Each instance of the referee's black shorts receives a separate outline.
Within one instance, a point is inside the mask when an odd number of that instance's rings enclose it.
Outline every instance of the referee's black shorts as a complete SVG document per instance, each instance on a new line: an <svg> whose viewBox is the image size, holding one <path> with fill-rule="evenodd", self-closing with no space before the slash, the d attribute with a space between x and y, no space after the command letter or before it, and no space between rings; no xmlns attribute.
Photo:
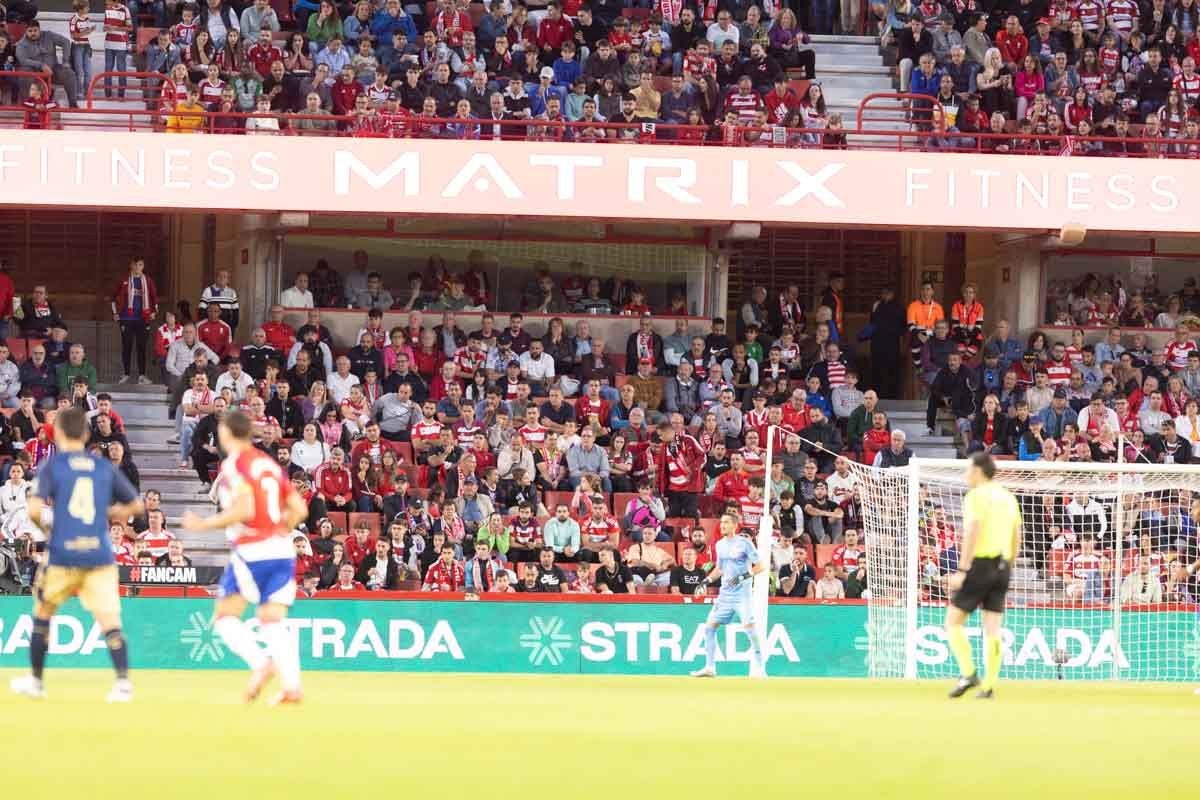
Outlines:
<svg viewBox="0 0 1200 800"><path fill-rule="evenodd" d="M969 614L981 607L986 611L1002 613L1005 609L1005 600L1010 581L1010 566L1007 560L999 557L975 558L965 577L963 585L952 598L953 606Z"/></svg>

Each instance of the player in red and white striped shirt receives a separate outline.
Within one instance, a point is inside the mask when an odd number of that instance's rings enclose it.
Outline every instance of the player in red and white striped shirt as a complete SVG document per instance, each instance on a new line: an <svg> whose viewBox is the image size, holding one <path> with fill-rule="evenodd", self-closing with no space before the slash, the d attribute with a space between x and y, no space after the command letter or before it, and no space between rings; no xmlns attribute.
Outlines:
<svg viewBox="0 0 1200 800"><path fill-rule="evenodd" d="M1065 346L1060 342L1056 342L1051 348L1051 357L1046 363L1044 367L1049 379L1049 386L1054 387L1065 387L1069 385L1072 368L1071 364L1067 357Z"/></svg>
<svg viewBox="0 0 1200 800"><path fill-rule="evenodd" d="M738 498L737 502L741 518L739 529L742 532L749 532L750 536L755 536L762 518L764 482L763 477L753 477L748 484L748 493Z"/></svg>
<svg viewBox="0 0 1200 800"><path fill-rule="evenodd" d="M207 69L207 76L198 85L201 103L208 107L220 104L223 89L227 84L220 76L220 67L215 63L210 63Z"/></svg>
<svg viewBox="0 0 1200 800"><path fill-rule="evenodd" d="M592 563L599 562L598 553L607 545L618 546L620 536L620 527L618 523L608 512L604 504L596 501L592 506L590 516L581 522L581 545L580 560Z"/></svg>
<svg viewBox="0 0 1200 800"><path fill-rule="evenodd" d="M1197 342L1190 337L1190 329L1185 325L1177 325L1174 339L1165 346L1166 365L1173 371L1186 370L1189 354L1197 349Z"/></svg>
<svg viewBox="0 0 1200 800"><path fill-rule="evenodd" d="M836 547L831 554L831 561L839 572L839 577L844 578L858 569L861 560L865 558L865 552L859 543L857 530L849 529L844 532L844 543Z"/></svg>
<svg viewBox="0 0 1200 800"><path fill-rule="evenodd" d="M458 348L455 353L453 359L456 369L456 377L465 380L469 380L474 376L475 372L483 367L487 355L482 345L482 340L475 332L469 337L466 346Z"/></svg>
<svg viewBox="0 0 1200 800"><path fill-rule="evenodd" d="M1196 71L1195 59L1191 56L1185 56L1181 63L1181 72L1173 77L1173 88L1180 92L1186 106L1193 107L1200 99L1200 75Z"/></svg>
<svg viewBox="0 0 1200 800"><path fill-rule="evenodd" d="M440 440L442 425L438 420L436 414L436 404L431 400L426 400L422 405L422 419L411 426L410 437L414 454L420 454L430 447L436 445Z"/></svg>
<svg viewBox="0 0 1200 800"><path fill-rule="evenodd" d="M1074 18L1080 20L1085 33L1092 42L1093 46L1099 43L1099 36L1105 24L1104 5L1096 0L1082 0L1074 8L1072 12Z"/></svg>
<svg viewBox="0 0 1200 800"><path fill-rule="evenodd" d="M762 99L758 93L753 90L751 77L743 74L739 79L737 87L725 97L725 112L733 111L737 114L739 124L745 126L754 124L759 110L766 110Z"/></svg>
<svg viewBox="0 0 1200 800"><path fill-rule="evenodd" d="M1138 25L1138 18L1139 12L1137 4L1129 0L1108 0L1107 7L1107 18L1109 30L1115 31L1122 40L1128 39L1129 35Z"/></svg>
<svg viewBox="0 0 1200 800"><path fill-rule="evenodd" d="M1072 556L1067 564L1065 591L1066 597L1071 600L1078 601L1094 599L1099 601L1103 594L1103 582L1111 569L1110 561L1101 553L1096 552L1096 540L1094 534L1083 534L1080 538L1080 551Z"/></svg>
<svg viewBox="0 0 1200 800"><path fill-rule="evenodd" d="M106 0L104 16L105 48L105 71L125 72L128 68L127 62L130 33L132 29L132 17L127 7L118 0ZM119 78L118 98L123 98L125 93L126 78ZM111 97L111 79L105 79L105 97Z"/></svg>
<svg viewBox="0 0 1200 800"><path fill-rule="evenodd" d="M531 448L539 448L546 443L549 430L541 425L539 419L539 408L535 405L531 405L526 409L525 424L517 430Z"/></svg>

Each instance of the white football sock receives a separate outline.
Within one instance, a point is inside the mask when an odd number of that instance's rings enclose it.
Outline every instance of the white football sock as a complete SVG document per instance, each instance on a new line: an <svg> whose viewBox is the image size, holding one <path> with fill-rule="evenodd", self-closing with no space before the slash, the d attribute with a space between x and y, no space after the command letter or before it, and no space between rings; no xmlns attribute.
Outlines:
<svg viewBox="0 0 1200 800"><path fill-rule="evenodd" d="M266 663L267 655L259 645L255 637L242 619L231 616L218 617L214 624L214 629L232 652L241 658L253 669L258 669Z"/></svg>
<svg viewBox="0 0 1200 800"><path fill-rule="evenodd" d="M268 652L278 671L281 686L286 691L297 691L301 688L300 671L300 661L297 643L284 622L262 623L260 630L263 639L266 643Z"/></svg>

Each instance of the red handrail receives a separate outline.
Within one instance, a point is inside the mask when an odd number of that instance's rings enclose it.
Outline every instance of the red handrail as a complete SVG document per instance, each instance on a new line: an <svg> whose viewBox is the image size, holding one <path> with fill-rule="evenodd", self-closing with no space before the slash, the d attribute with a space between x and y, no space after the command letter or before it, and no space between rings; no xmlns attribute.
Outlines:
<svg viewBox="0 0 1200 800"><path fill-rule="evenodd" d="M107 100L130 101L144 102L150 98L145 86L152 80L156 83L155 90L159 93L157 99L160 109L170 107L163 104L164 98L174 98L175 85L169 76L156 72L112 71L104 71L94 75L87 88L85 96L88 109L92 111L96 88L106 81L137 79L143 81L135 90L141 93L136 97L112 98L102 98ZM167 92L168 86L170 90L169 96Z"/></svg>

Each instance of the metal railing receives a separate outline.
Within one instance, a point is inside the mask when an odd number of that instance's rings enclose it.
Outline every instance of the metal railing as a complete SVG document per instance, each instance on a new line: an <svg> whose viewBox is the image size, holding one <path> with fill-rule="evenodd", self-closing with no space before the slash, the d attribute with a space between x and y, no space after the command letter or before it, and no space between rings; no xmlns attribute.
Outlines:
<svg viewBox="0 0 1200 800"><path fill-rule="evenodd" d="M379 112L367 116L276 112L264 114L169 108L176 87L168 77L148 72L105 72L94 76L88 89L85 108L59 108L50 112L50 127L67 130L177 131L240 134L254 128L254 133L369 138L422 138L515 141L552 141L646 143L673 145L788 148L839 150L882 150L1036 155L1177 158L1200 158L1200 141L1165 135L1143 137L1140 126L1130 126L1134 134L1122 137L997 131L965 131L944 127L945 110L933 97L885 92L866 96L860 103L858 125L844 128L808 128L773 125L675 125L648 121L632 123L530 119L451 118L413 114L402 109L396 113ZM106 81L130 80L126 100L139 103L139 107L95 108ZM0 128L24 126L27 109L19 105L0 107ZM13 72L11 77L46 81L43 74ZM275 121L265 126L250 121L265 119ZM879 123L892 123L893 128L872 127ZM134 96L133 80L141 94Z"/></svg>

